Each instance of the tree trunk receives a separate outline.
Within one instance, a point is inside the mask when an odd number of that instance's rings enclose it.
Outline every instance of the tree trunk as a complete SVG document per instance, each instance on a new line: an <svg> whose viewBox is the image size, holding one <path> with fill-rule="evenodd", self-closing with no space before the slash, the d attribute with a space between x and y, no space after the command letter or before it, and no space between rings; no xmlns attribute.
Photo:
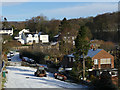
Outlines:
<svg viewBox="0 0 120 90"><path fill-rule="evenodd" d="M83 56L83 80L85 80L85 64L84 53Z"/></svg>

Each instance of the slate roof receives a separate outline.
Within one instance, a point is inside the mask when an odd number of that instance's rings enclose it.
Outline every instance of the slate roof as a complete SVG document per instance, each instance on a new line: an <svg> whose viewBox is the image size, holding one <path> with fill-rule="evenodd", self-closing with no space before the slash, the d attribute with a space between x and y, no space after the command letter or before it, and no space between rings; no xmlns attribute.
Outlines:
<svg viewBox="0 0 120 90"><path fill-rule="evenodd" d="M43 32L39 32L38 35L41 35L42 33Z"/></svg>
<svg viewBox="0 0 120 90"><path fill-rule="evenodd" d="M91 57L91 58L95 56L97 54L102 50L104 49L100 49L92 50L94 49L90 49L89 48L88 53L85 57L86 58L87 57ZM70 54L66 56L70 57L74 57L74 55L72 54ZM82 56L81 57L82 59Z"/></svg>
<svg viewBox="0 0 120 90"><path fill-rule="evenodd" d="M88 53L86 57L91 57L92 58L93 57L103 49L99 49L93 50L94 49L90 49L89 48Z"/></svg>
<svg viewBox="0 0 120 90"><path fill-rule="evenodd" d="M66 55L69 57L74 57L73 52L72 54Z"/></svg>

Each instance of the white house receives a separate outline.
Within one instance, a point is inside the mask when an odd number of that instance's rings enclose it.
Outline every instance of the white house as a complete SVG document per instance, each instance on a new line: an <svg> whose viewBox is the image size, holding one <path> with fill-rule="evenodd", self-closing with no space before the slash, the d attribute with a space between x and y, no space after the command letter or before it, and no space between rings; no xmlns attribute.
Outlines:
<svg viewBox="0 0 120 90"><path fill-rule="evenodd" d="M37 33L25 33L23 37L25 38L23 38L25 42L23 43L28 44L39 43L39 38Z"/></svg>
<svg viewBox="0 0 120 90"><path fill-rule="evenodd" d="M4 35L8 34L6 35L13 35L13 28L11 29L4 29L0 30L0 34Z"/></svg>
<svg viewBox="0 0 120 90"><path fill-rule="evenodd" d="M20 42L22 43L20 44L28 44L39 43L41 41L43 43L48 43L49 41L49 36L47 35L42 35L41 36L42 32L37 33L31 32L30 33L29 29L24 29L20 31L18 35L19 36L14 38L16 39Z"/></svg>
<svg viewBox="0 0 120 90"><path fill-rule="evenodd" d="M17 37L14 37L14 39L15 39L21 43L21 44L25 44L25 38L24 33L29 33L29 29L24 29L19 32Z"/></svg>
<svg viewBox="0 0 120 90"><path fill-rule="evenodd" d="M49 41L49 36L47 35L40 35L40 39L42 43L48 43Z"/></svg>
<svg viewBox="0 0 120 90"><path fill-rule="evenodd" d="M17 37L13 37L16 39L22 39L22 37L23 35L21 34L25 33L29 33L30 32L29 29L24 29L19 32Z"/></svg>

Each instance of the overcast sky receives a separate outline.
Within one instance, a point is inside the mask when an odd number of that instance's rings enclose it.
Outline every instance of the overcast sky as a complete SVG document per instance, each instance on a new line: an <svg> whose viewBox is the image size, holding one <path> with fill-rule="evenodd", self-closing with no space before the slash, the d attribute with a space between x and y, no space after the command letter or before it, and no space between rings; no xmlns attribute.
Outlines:
<svg viewBox="0 0 120 90"><path fill-rule="evenodd" d="M99 0L92 0L88 2L87 1L82 2L82 0L72 2L72 0L69 2L47 2L49 0L46 0L46 2L43 2L39 0L39 2L37 2L37 0L33 2L32 0L20 0L24 2L13 2L12 0L4 0L4 2L2 4L2 15L3 17L7 17L8 21L25 21L26 19L30 19L30 18L35 16L42 15L47 16L49 20L54 18L57 19L63 19L65 16L68 19L74 18L87 17L91 16L95 16L99 14L114 12L118 10L118 1L116 0L107 0L103 2L96 2ZM7 2L9 1L9 3Z"/></svg>

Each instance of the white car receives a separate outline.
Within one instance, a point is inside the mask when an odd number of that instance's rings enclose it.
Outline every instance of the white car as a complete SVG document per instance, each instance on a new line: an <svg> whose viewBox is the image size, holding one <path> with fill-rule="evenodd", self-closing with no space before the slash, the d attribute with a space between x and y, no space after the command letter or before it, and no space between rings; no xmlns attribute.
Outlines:
<svg viewBox="0 0 120 90"><path fill-rule="evenodd" d="M8 59L10 57L10 53L8 53L7 55Z"/></svg>
<svg viewBox="0 0 120 90"><path fill-rule="evenodd" d="M10 53L10 56L14 56L14 54L12 53Z"/></svg>
<svg viewBox="0 0 120 90"><path fill-rule="evenodd" d="M11 61L11 58L9 56L8 61Z"/></svg>

